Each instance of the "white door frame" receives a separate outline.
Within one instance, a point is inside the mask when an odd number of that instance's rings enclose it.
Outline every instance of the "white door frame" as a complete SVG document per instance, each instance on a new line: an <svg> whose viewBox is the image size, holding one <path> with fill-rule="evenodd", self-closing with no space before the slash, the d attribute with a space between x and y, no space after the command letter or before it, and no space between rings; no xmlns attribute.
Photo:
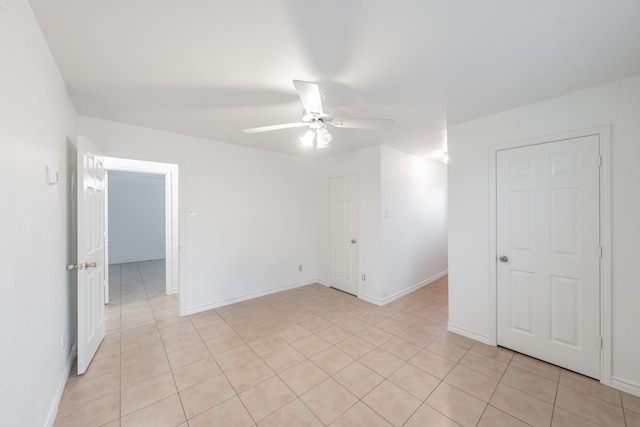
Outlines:
<svg viewBox="0 0 640 427"><path fill-rule="evenodd" d="M166 295L177 294L179 291L179 215L179 194L178 165L174 164L153 162L129 159L110 157L105 156L104 160L105 170L110 171L118 171L159 174L165 176L165 233Z"/></svg>
<svg viewBox="0 0 640 427"><path fill-rule="evenodd" d="M489 221L489 256L490 278L489 282L490 304L490 330L489 340L492 345L497 345L497 201L497 152L505 149L516 148L593 135L599 135L600 150L602 165L600 169L600 235L602 250L602 257L600 261L600 324L602 340L600 375L600 382L607 385L611 385L611 342L612 338L611 301L611 154L611 130L610 125L587 129L494 145L489 147Z"/></svg>

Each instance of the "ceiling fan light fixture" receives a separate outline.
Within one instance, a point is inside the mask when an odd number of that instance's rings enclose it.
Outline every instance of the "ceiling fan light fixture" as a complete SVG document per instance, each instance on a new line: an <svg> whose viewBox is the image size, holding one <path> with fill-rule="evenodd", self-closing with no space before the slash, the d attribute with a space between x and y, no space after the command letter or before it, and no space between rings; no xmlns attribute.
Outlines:
<svg viewBox="0 0 640 427"><path fill-rule="evenodd" d="M317 141L316 148L320 149L328 147L331 142L333 137L332 136L326 129L322 128L317 131Z"/></svg>
<svg viewBox="0 0 640 427"><path fill-rule="evenodd" d="M313 143L315 138L315 134L313 130L310 129L306 131L306 132L300 139L300 140L305 147L313 147Z"/></svg>

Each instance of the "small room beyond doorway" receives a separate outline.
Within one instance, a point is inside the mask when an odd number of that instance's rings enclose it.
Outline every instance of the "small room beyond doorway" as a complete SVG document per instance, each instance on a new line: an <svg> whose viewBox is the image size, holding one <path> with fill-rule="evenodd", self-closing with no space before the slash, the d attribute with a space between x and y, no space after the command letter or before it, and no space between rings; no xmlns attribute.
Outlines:
<svg viewBox="0 0 640 427"><path fill-rule="evenodd" d="M149 283L144 285L148 290L152 289L164 296L166 246L166 216L165 207L166 201L165 176L161 174L145 173L126 171L108 171L107 229L108 233L108 260L110 272L145 271L145 278ZM106 301L110 301L114 298L120 299L121 295L108 295Z"/></svg>

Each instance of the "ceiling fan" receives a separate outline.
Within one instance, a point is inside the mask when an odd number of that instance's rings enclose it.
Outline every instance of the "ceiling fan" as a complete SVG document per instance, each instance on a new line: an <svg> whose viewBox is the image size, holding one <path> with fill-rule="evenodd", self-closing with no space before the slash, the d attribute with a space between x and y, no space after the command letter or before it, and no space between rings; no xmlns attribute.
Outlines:
<svg viewBox="0 0 640 427"><path fill-rule="evenodd" d="M388 119L344 118L335 118L328 114L322 103L322 95L317 84L299 80L294 80L293 82L304 109L302 120L298 122L245 129L242 131L249 134L284 129L308 126L308 130L300 139L304 146L311 147L315 147L318 149L327 148L334 137L327 131L327 124L340 128L371 129L390 129L394 124L394 120Z"/></svg>

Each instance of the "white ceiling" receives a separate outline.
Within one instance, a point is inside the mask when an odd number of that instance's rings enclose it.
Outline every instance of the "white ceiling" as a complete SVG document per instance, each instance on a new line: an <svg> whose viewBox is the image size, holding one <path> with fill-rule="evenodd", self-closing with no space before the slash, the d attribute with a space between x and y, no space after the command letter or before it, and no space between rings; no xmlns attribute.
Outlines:
<svg viewBox="0 0 640 427"><path fill-rule="evenodd" d="M439 158L446 145L446 126L640 73L640 0L330 0L318 1L296 0L29 0L80 114L288 154L323 157L382 143L425 158ZM328 153L303 148L298 139L305 131L301 128L246 135L240 129L299 121L303 111L291 80L296 79L317 82L326 94L325 103L336 117L395 118L395 128L386 131L331 129L335 139Z"/></svg>

